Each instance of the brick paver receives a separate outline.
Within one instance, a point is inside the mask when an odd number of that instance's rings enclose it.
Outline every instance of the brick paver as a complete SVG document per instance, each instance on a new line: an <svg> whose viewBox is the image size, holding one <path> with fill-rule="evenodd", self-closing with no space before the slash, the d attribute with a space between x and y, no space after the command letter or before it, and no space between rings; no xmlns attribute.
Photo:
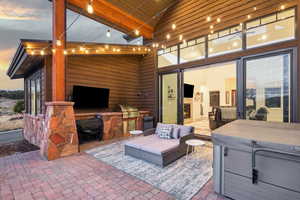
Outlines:
<svg viewBox="0 0 300 200"><path fill-rule="evenodd" d="M41 158L38 151L31 152L0 158L0 199L7 200L13 199L30 200L54 199L58 200L63 199L70 199L74 200L81 199L87 200L92 199L111 200L115 199L120 200L133 199L144 200L155 199L153 200L174 199L172 196L146 183L115 168L97 160L84 153L52 161L47 161Z"/></svg>
<svg viewBox="0 0 300 200"><path fill-rule="evenodd" d="M52 161L46 161L40 156L37 150L32 152L24 153L0 158L0 200L8 200L12 199L19 200L54 200L69 199L76 200L81 199L122 200L132 199L141 200L154 200L175 199L172 196L150 185L109 165L97 160L88 154L82 153L73 156L67 157ZM192 199L197 200L224 200L215 194L212 189L212 183L211 181Z"/></svg>

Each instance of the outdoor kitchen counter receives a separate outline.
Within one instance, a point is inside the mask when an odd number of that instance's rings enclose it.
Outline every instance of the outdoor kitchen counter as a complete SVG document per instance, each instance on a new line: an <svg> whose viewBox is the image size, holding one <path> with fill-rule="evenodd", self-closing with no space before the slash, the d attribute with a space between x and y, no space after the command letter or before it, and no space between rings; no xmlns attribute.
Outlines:
<svg viewBox="0 0 300 200"><path fill-rule="evenodd" d="M138 130L142 130L143 128L143 119L145 116L149 116L151 112L149 111L139 111L139 115L138 117L130 118L123 118L123 113L121 112L87 112L85 113L81 111L80 113L75 111L75 119L78 120L87 119L92 118L98 115L100 115L102 118L104 126L103 129L103 140L107 140L127 136L129 136L128 125L128 120L135 120L135 129Z"/></svg>

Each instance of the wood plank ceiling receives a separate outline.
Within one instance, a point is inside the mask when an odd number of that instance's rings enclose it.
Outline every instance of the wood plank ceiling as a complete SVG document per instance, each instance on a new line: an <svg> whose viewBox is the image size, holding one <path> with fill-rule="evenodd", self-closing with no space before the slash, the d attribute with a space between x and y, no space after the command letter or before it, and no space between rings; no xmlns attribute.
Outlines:
<svg viewBox="0 0 300 200"><path fill-rule="evenodd" d="M155 26L166 9L170 6L174 4L174 0L112 0L93 0L92 2L94 10L94 13L92 14L87 13L86 8L90 0L67 0L68 5L66 6L70 9L74 11L82 14L88 17L112 27L125 33L129 35L134 36L134 30L138 29L141 35L148 39L152 39L153 35L153 31Z"/></svg>

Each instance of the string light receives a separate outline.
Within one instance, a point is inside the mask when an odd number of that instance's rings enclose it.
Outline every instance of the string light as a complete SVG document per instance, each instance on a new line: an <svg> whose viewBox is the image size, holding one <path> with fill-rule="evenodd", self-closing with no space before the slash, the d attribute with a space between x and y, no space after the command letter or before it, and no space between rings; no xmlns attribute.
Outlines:
<svg viewBox="0 0 300 200"><path fill-rule="evenodd" d="M84 51L86 49L84 47L80 46L80 51Z"/></svg>
<svg viewBox="0 0 300 200"><path fill-rule="evenodd" d="M111 37L111 33L109 29L108 29L106 33L106 35L107 37Z"/></svg>
<svg viewBox="0 0 300 200"><path fill-rule="evenodd" d="M64 50L64 55L67 55L68 54L67 50Z"/></svg>
<svg viewBox="0 0 300 200"><path fill-rule="evenodd" d="M44 50L41 50L40 54L43 56L44 54L45 56L45 54Z"/></svg>
<svg viewBox="0 0 300 200"><path fill-rule="evenodd" d="M54 49L52 49L52 53L55 53L57 51Z"/></svg>
<svg viewBox="0 0 300 200"><path fill-rule="evenodd" d="M212 25L210 25L210 29L213 29L215 27Z"/></svg>
<svg viewBox="0 0 300 200"><path fill-rule="evenodd" d="M139 47L138 50L139 51L142 49Z"/></svg>
<svg viewBox="0 0 300 200"><path fill-rule="evenodd" d="M117 49L117 52L120 52L120 49Z"/></svg>
<svg viewBox="0 0 300 200"><path fill-rule="evenodd" d="M247 18L250 19L251 19L251 15L247 15Z"/></svg>
<svg viewBox="0 0 300 200"><path fill-rule="evenodd" d="M280 8L282 10L286 9L285 8L285 5L281 5Z"/></svg>
<svg viewBox="0 0 300 200"><path fill-rule="evenodd" d="M96 53L99 53L99 51L100 50L96 49Z"/></svg>
<svg viewBox="0 0 300 200"><path fill-rule="evenodd" d="M109 49L109 45L105 45L105 48L108 49Z"/></svg>
<svg viewBox="0 0 300 200"><path fill-rule="evenodd" d="M31 51L31 55L34 55L36 53L33 51Z"/></svg>
<svg viewBox="0 0 300 200"><path fill-rule="evenodd" d="M152 47L155 48L155 43L154 44L153 42Z"/></svg>
<svg viewBox="0 0 300 200"><path fill-rule="evenodd" d="M171 39L170 38L170 34L167 34L166 37L167 40Z"/></svg>
<svg viewBox="0 0 300 200"><path fill-rule="evenodd" d="M257 7L254 7L253 10L256 11L257 9Z"/></svg>
<svg viewBox="0 0 300 200"><path fill-rule="evenodd" d="M217 22L220 23L221 22L221 18L217 18Z"/></svg>
<svg viewBox="0 0 300 200"><path fill-rule="evenodd" d="M182 41L183 37L183 35L179 35L179 41Z"/></svg>
<svg viewBox="0 0 300 200"><path fill-rule="evenodd" d="M175 30L176 28L176 24L172 24L172 29Z"/></svg>
<svg viewBox="0 0 300 200"><path fill-rule="evenodd" d="M186 40L183 40L183 45L186 45L187 44Z"/></svg>
<svg viewBox="0 0 300 200"><path fill-rule="evenodd" d="M85 52L87 54L89 54L89 50L86 49Z"/></svg>
<svg viewBox="0 0 300 200"><path fill-rule="evenodd" d="M92 14L94 11L92 4L92 0L90 0L87 6L87 12L90 14Z"/></svg>
<svg viewBox="0 0 300 200"><path fill-rule="evenodd" d="M133 51L136 51L135 47L134 49L133 47Z"/></svg>
<svg viewBox="0 0 300 200"><path fill-rule="evenodd" d="M57 40L56 43L57 46L61 46L62 44L60 40Z"/></svg>
<svg viewBox="0 0 300 200"><path fill-rule="evenodd" d="M75 49L72 49L72 53L75 53Z"/></svg>
<svg viewBox="0 0 300 200"><path fill-rule="evenodd" d="M136 29L135 31L135 35L138 36L139 36L140 33L139 30Z"/></svg>
<svg viewBox="0 0 300 200"><path fill-rule="evenodd" d="M211 17L209 15L206 19L207 22L210 22L211 21Z"/></svg>
<svg viewBox="0 0 300 200"><path fill-rule="evenodd" d="M209 32L212 34L215 32L212 30Z"/></svg>

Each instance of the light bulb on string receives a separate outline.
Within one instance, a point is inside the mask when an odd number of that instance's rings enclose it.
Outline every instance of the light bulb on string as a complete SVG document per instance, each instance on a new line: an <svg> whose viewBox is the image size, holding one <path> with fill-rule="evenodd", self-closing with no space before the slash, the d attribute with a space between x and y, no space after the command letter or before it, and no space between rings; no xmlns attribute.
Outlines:
<svg viewBox="0 0 300 200"><path fill-rule="evenodd" d="M170 38L170 34L167 34L166 37L167 40L171 39Z"/></svg>
<svg viewBox="0 0 300 200"><path fill-rule="evenodd" d="M61 46L62 44L60 40L56 40L56 44L57 46Z"/></svg>
<svg viewBox="0 0 300 200"><path fill-rule="evenodd" d="M92 0L90 0L88 4L87 5L87 11L89 14L93 14L94 10L92 4Z"/></svg>
<svg viewBox="0 0 300 200"><path fill-rule="evenodd" d="M179 41L182 41L183 37L183 35L179 35Z"/></svg>
<svg viewBox="0 0 300 200"><path fill-rule="evenodd" d="M111 37L111 33L109 29L108 29L106 33L106 35L107 37Z"/></svg>
<svg viewBox="0 0 300 200"><path fill-rule="evenodd" d="M221 18L217 18L217 22L220 23L221 22Z"/></svg>
<svg viewBox="0 0 300 200"><path fill-rule="evenodd" d="M281 5L280 8L282 10L286 9L285 8L285 5Z"/></svg>
<svg viewBox="0 0 300 200"><path fill-rule="evenodd" d="M46 54L45 53L44 50L41 50L40 53L42 56Z"/></svg>
<svg viewBox="0 0 300 200"><path fill-rule="evenodd" d="M137 29L134 31L136 36L139 36L140 33L138 29Z"/></svg>
<svg viewBox="0 0 300 200"><path fill-rule="evenodd" d="M66 50L64 50L64 55L67 55L68 53L68 51Z"/></svg>
<svg viewBox="0 0 300 200"><path fill-rule="evenodd" d="M172 24L172 29L175 30L176 28L176 24Z"/></svg>

